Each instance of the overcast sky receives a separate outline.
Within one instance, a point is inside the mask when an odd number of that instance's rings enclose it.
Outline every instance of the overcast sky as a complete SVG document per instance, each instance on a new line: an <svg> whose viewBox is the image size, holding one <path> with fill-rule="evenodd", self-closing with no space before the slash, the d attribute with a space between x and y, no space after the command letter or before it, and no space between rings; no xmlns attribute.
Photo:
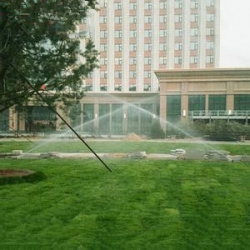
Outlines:
<svg viewBox="0 0 250 250"><path fill-rule="evenodd" d="M250 67L250 28L249 30L250 22L250 0L221 0L221 44L220 51L221 49L220 58L220 67Z"/></svg>

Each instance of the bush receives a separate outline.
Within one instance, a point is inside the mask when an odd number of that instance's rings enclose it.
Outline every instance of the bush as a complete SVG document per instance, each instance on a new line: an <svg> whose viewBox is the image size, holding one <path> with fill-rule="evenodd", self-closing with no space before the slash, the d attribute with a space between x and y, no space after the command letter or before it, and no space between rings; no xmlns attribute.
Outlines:
<svg viewBox="0 0 250 250"><path fill-rule="evenodd" d="M160 124L160 121L158 120L154 123L153 124L151 130L151 138L154 139L161 139L165 138L165 134Z"/></svg>
<svg viewBox="0 0 250 250"><path fill-rule="evenodd" d="M235 121L229 122L222 120L218 120L206 125L206 134L209 135L211 140L215 140L234 141L239 140L241 136L245 134L245 132L246 126Z"/></svg>

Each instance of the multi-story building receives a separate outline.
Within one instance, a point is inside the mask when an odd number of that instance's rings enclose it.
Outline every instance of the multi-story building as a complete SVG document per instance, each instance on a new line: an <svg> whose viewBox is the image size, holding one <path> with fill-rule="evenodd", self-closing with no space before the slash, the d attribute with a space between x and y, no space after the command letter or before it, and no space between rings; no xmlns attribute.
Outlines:
<svg viewBox="0 0 250 250"><path fill-rule="evenodd" d="M88 90L95 92L158 92L159 88L159 84L154 72L156 70L166 69L213 68L219 66L220 0L131 0L127 1L117 0L100 0L99 5L100 11L92 11L90 16L85 24L80 25L79 32L86 31L93 40L100 53L100 68L95 70L85 83Z"/></svg>
<svg viewBox="0 0 250 250"><path fill-rule="evenodd" d="M82 116L78 123L85 125L81 127L84 132L104 134L149 133L154 117L160 116L160 100L159 96L160 90L159 82L154 72L160 70L214 68L219 66L220 10L220 0L131 0L127 1L117 0L99 0L99 11L92 11L88 19L78 27L79 33L83 33L93 39L96 47L100 52L100 66L83 82L87 92L81 103Z"/></svg>
<svg viewBox="0 0 250 250"><path fill-rule="evenodd" d="M83 81L83 85L86 90L86 95L82 100L80 105L81 115L73 122L83 133L107 135L122 134L133 132L140 134L149 134L150 129L156 117L161 115L162 108L160 101L160 87L159 82L154 72L160 70L203 69L215 68L219 66L220 14L220 0L99 0L99 11L91 11L88 18L81 24L77 28L76 36L81 38L81 46L84 51L85 39L89 37L94 41L96 48L100 53L99 62L100 66L88 78ZM30 113L30 120L34 119L35 115ZM27 126L22 125L24 130L29 130Z"/></svg>

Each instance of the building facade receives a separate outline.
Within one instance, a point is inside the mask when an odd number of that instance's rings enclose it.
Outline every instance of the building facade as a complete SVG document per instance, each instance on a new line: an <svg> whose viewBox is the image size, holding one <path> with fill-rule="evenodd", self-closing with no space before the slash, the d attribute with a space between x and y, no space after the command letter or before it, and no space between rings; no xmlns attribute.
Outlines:
<svg viewBox="0 0 250 250"><path fill-rule="evenodd" d="M88 32L85 34L93 39L97 49L100 51L100 68L95 70L85 82L85 86L88 91L99 92L158 92L159 88L158 80L154 73L155 70L167 69L194 68L214 68L219 66L220 14L220 0L131 0L127 1L117 0L100 0L99 5L100 11L92 11L88 19L78 27L80 33Z"/></svg>
<svg viewBox="0 0 250 250"><path fill-rule="evenodd" d="M240 122L244 124L249 124L250 112L250 69L242 69L216 69L178 70L156 71L156 74L159 80L161 88L160 95L160 115L162 123L162 127L166 130L169 123L177 123L183 120L202 120L208 122L219 119L228 121L232 120Z"/></svg>
<svg viewBox="0 0 250 250"><path fill-rule="evenodd" d="M127 1L117 0L99 0L100 11L91 11L89 18L78 27L78 32L92 38L97 48L100 52L100 68L96 69L84 82L86 94L81 103L82 116L79 122L83 124L82 131L90 133L108 134L119 133L124 134L132 132L145 134L149 133L149 129L155 118L147 120L148 126L146 133L145 119L144 115L151 113L151 117L158 117L160 113L160 86L159 81L155 74L155 70L174 70L187 69L214 68L219 66L220 18L220 0L131 0ZM119 106L120 108L119 118L114 118L113 111ZM114 129L118 120L123 124L119 131ZM81 42L84 46L84 38Z"/></svg>

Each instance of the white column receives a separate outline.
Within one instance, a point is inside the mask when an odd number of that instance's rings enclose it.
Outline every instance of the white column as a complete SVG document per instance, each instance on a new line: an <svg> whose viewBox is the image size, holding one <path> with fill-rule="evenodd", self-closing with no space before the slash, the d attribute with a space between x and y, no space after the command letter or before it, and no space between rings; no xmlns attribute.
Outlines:
<svg viewBox="0 0 250 250"><path fill-rule="evenodd" d="M182 30L183 38L183 67L186 68L190 68L190 6L190 0L185 0L183 3L183 32Z"/></svg>
<svg viewBox="0 0 250 250"><path fill-rule="evenodd" d="M138 6L137 7L137 24L138 22L137 31L137 79L136 77L137 85L137 92L139 92L143 91L144 81L144 1L137 1Z"/></svg>
<svg viewBox="0 0 250 250"><path fill-rule="evenodd" d="M107 83L108 91L110 92L114 91L114 47L114 6L113 1L108 1L107 4L107 26L108 24L107 33L107 41L108 45L107 52L107 58L108 62L107 67Z"/></svg>
<svg viewBox="0 0 250 250"><path fill-rule="evenodd" d="M170 69L174 69L174 54L175 46L174 48L175 33L174 24L175 26L174 14L175 10L174 5L174 0L169 0L167 19L168 17L168 35L167 33L168 38L168 42L167 47L168 45L167 56L167 67Z"/></svg>
<svg viewBox="0 0 250 250"><path fill-rule="evenodd" d="M129 91L129 27L130 23L129 16L129 4L127 4L123 3L122 10L123 23L123 27L122 34L123 32L122 45L123 49L122 54L122 60L123 58L122 65L122 91L126 92Z"/></svg>
<svg viewBox="0 0 250 250"><path fill-rule="evenodd" d="M152 26L153 24L152 33L152 50L153 48L152 55L152 60L151 79L151 91L157 91L158 89L158 84L159 86L158 80L155 74L154 73L155 70L158 70L159 62L159 0L154 0L153 3L153 21Z"/></svg>
<svg viewBox="0 0 250 250"><path fill-rule="evenodd" d="M216 9L215 16L214 24L215 30L215 35L214 33L216 40L215 38L214 51L214 58L215 62L214 63L214 67L219 67L220 61L220 28L220 0L217 0L214 2L215 6L215 11Z"/></svg>
<svg viewBox="0 0 250 250"><path fill-rule="evenodd" d="M205 68L206 66L206 21L207 17L206 6L206 1L202 0L200 0L200 5L199 22L199 67L201 68Z"/></svg>

